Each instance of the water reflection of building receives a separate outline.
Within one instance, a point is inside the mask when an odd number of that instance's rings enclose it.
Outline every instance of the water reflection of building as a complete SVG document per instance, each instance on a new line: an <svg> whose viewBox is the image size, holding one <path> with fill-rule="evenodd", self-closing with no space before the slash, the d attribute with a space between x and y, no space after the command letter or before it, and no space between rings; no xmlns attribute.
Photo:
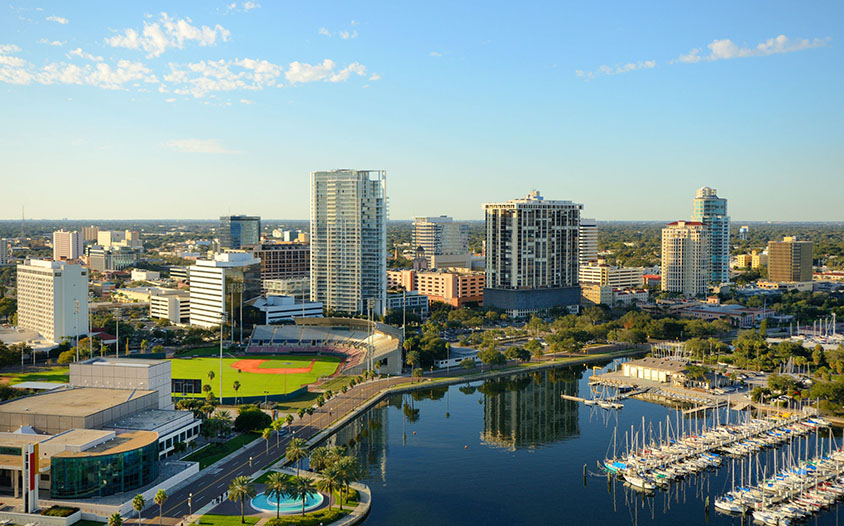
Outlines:
<svg viewBox="0 0 844 526"><path fill-rule="evenodd" d="M346 446L352 454L357 456L364 473L371 473L380 472L382 481L386 480L388 410L391 399L387 399L351 421L336 433L329 437L323 445L331 447L336 446Z"/></svg>
<svg viewBox="0 0 844 526"><path fill-rule="evenodd" d="M576 395L580 371L572 368L537 372L527 375L487 381L478 389L484 394L484 428L480 439L488 445L513 449L538 446L567 439L579 435L577 402L562 399L563 394Z"/></svg>

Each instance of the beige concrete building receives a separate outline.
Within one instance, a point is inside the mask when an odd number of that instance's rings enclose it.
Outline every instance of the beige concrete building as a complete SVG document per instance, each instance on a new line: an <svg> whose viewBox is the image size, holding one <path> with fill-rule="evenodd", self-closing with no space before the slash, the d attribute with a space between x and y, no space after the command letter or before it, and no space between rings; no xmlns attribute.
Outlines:
<svg viewBox="0 0 844 526"><path fill-rule="evenodd" d="M420 294L427 296L430 301L437 301L449 304L454 307L461 307L468 303L483 303L485 280L485 273L473 271L466 269L445 269L433 271L419 271L416 276L416 288Z"/></svg>
<svg viewBox="0 0 844 526"><path fill-rule="evenodd" d="M88 324L88 270L79 265L56 261L34 260L28 260L17 266L17 291L18 327L34 330L47 340L57 342L64 338L87 334Z"/></svg>
<svg viewBox="0 0 844 526"><path fill-rule="evenodd" d="M710 275L710 258L708 252L707 231L701 222L677 221L667 225L662 231L662 240L661 291L680 293L687 297L691 297L707 294Z"/></svg>
<svg viewBox="0 0 844 526"><path fill-rule="evenodd" d="M53 258L55 261L66 260L78 260L84 255L83 244L83 236L77 231L67 231L61 230L53 232Z"/></svg>
<svg viewBox="0 0 844 526"><path fill-rule="evenodd" d="M151 292L149 297L150 307L150 317L158 319L166 319L175 324L184 323L188 323L190 318L190 292L183 289L158 289L154 292Z"/></svg>
<svg viewBox="0 0 844 526"><path fill-rule="evenodd" d="M808 241L800 241L793 237L786 237L781 241L770 241L768 247L768 281L785 283L794 282L812 282L813 245Z"/></svg>
<svg viewBox="0 0 844 526"><path fill-rule="evenodd" d="M611 266L607 264L602 260L592 260L580 266L579 271L579 280L582 285L609 285L614 288L618 288L622 289L642 287L645 269L641 267L621 267Z"/></svg>
<svg viewBox="0 0 844 526"><path fill-rule="evenodd" d="M622 373L626 377L648 380L663 383L677 383L682 384L685 380L685 376L684 372L686 366L686 362L675 360L649 357L622 363Z"/></svg>
<svg viewBox="0 0 844 526"><path fill-rule="evenodd" d="M613 299L613 287L609 285L593 284L588 284L584 285L581 285L581 295L584 302L596 305L603 304L608 305L612 305Z"/></svg>

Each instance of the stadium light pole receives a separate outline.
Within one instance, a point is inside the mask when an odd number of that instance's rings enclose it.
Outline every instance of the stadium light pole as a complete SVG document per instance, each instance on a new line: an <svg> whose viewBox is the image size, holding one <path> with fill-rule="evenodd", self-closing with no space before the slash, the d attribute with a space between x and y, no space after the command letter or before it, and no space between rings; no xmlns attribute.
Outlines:
<svg viewBox="0 0 844 526"><path fill-rule="evenodd" d="M75 320L76 342L76 361L79 362L79 338L78 321L79 307L79 303L78 299L74 300L75 308Z"/></svg>
<svg viewBox="0 0 844 526"><path fill-rule="evenodd" d="M221 313L220 334L220 358L219 365L220 387L219 396L220 402L222 405L223 397L222 399L223 383L223 327L226 315L225 313Z"/></svg>

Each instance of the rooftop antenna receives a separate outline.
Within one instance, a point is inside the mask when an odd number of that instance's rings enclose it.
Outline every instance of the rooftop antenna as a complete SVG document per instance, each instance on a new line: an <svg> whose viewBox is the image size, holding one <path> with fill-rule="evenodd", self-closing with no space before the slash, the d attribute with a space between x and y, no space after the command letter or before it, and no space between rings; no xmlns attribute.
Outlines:
<svg viewBox="0 0 844 526"><path fill-rule="evenodd" d="M21 227L21 233L20 237L23 239L25 237L24 228L24 207L22 204Z"/></svg>

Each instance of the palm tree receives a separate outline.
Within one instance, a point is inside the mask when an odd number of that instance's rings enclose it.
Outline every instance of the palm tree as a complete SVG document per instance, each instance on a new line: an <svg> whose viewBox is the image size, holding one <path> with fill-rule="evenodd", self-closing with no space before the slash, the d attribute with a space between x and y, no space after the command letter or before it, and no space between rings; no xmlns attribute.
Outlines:
<svg viewBox="0 0 844 526"><path fill-rule="evenodd" d="M244 503L247 498L252 498L256 496L256 492L255 487L248 476L238 476L231 481L229 488L229 500L235 502L239 501L241 506L241 523L245 523L244 514Z"/></svg>
<svg viewBox="0 0 844 526"><path fill-rule="evenodd" d="M339 472L339 477L341 482L345 489L344 495L347 495L349 489L350 483L358 480L361 475L361 470L357 458L350 456L342 456L335 464Z"/></svg>
<svg viewBox="0 0 844 526"><path fill-rule="evenodd" d="M420 358L420 355L418 351L413 350L406 353L405 360L406 364L410 366L412 371L414 369Z"/></svg>
<svg viewBox="0 0 844 526"><path fill-rule="evenodd" d="M237 380L236 379L233 383L233 389L235 392L235 396L236 400L235 401L235 405L237 405L237 394L241 386L241 383Z"/></svg>
<svg viewBox="0 0 844 526"><path fill-rule="evenodd" d="M278 472L273 472L268 476L264 495L270 499L274 497L277 501L277 519L280 515L280 500L284 497L292 494L292 486L290 480L285 474Z"/></svg>
<svg viewBox="0 0 844 526"><path fill-rule="evenodd" d="M321 472L329 465L329 455L330 451L328 447L321 446L312 450L310 454L309 466L312 471Z"/></svg>
<svg viewBox="0 0 844 526"><path fill-rule="evenodd" d="M115 513L111 515L108 519L108 526L122 526L123 521L121 516L119 512L115 512Z"/></svg>
<svg viewBox="0 0 844 526"><path fill-rule="evenodd" d="M140 515L146 504L144 497L140 493L132 499L132 506L134 510L138 513L138 523L139 525L141 520Z"/></svg>
<svg viewBox="0 0 844 526"><path fill-rule="evenodd" d="M272 435L272 431L273 431L271 427L266 427L262 432L262 436L265 440L266 448L266 454L269 455L269 440Z"/></svg>
<svg viewBox="0 0 844 526"><path fill-rule="evenodd" d="M300 438L293 438L288 444L286 449L285 456L288 461L297 463L297 477L299 476L300 464L301 460L307 456L306 441Z"/></svg>
<svg viewBox="0 0 844 526"><path fill-rule="evenodd" d="M156 493L154 497L154 502L159 505L159 526L163 525L162 524L163 504L167 500L168 496L165 490L159 489Z"/></svg>
<svg viewBox="0 0 844 526"><path fill-rule="evenodd" d="M209 386L215 377L215 374L213 370L209 370L207 374L207 376L209 380Z"/></svg>
<svg viewBox="0 0 844 526"><path fill-rule="evenodd" d="M293 415L294 414L288 414L285 420L288 426L292 425L293 422L295 418Z"/></svg>
<svg viewBox="0 0 844 526"><path fill-rule="evenodd" d="M284 421L280 419L277 419L273 421L271 425L272 429L276 432L277 443L277 447L279 447L280 433L281 430L284 424Z"/></svg>
<svg viewBox="0 0 844 526"><path fill-rule="evenodd" d="M306 500L309 495L316 493L316 489L313 482L310 478L296 476L291 482L292 490L292 494L302 499L302 516L306 515L305 514Z"/></svg>
<svg viewBox="0 0 844 526"><path fill-rule="evenodd" d="M329 501L329 512L331 509L331 497L334 491L341 487L340 473L337 465L330 465L321 473L322 477L317 481L316 486L319 490L327 494ZM340 503L340 508L342 511L342 500Z"/></svg>

